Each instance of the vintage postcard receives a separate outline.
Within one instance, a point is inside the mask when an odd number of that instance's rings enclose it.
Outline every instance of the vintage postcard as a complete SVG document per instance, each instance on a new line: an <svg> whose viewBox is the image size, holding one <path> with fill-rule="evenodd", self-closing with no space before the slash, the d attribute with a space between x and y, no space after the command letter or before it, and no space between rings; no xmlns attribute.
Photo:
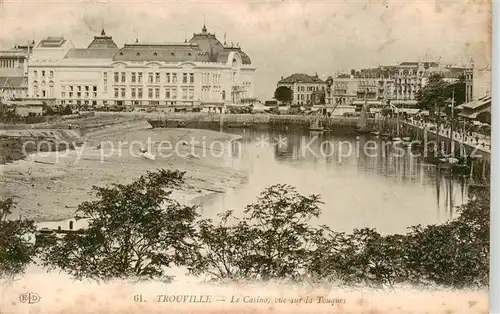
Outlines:
<svg viewBox="0 0 500 314"><path fill-rule="evenodd" d="M492 176L492 98L496 102L492 80L492 3L487 1L155 1L26 1L0 0L0 313L486 313L490 310L490 247L490 184Z"/></svg>

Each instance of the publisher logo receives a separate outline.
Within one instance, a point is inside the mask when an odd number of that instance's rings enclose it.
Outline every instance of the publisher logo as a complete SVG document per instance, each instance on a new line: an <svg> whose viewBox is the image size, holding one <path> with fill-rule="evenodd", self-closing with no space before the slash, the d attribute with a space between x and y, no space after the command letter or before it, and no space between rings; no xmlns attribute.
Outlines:
<svg viewBox="0 0 500 314"><path fill-rule="evenodd" d="M38 303L40 300L40 296L36 293L29 292L25 293L22 293L19 297L20 302L24 303L33 304Z"/></svg>

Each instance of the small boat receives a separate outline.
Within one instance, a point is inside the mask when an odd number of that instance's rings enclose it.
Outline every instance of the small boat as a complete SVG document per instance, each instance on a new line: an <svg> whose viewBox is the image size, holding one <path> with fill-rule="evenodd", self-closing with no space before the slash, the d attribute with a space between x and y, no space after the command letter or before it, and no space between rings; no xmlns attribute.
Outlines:
<svg viewBox="0 0 500 314"><path fill-rule="evenodd" d="M186 123L183 121L182 121L177 124L177 128L182 128L186 126Z"/></svg>
<svg viewBox="0 0 500 314"><path fill-rule="evenodd" d="M319 118L318 116L310 126L308 129L309 131L318 132L323 132L325 130L324 127L321 126L319 122Z"/></svg>
<svg viewBox="0 0 500 314"><path fill-rule="evenodd" d="M379 136L380 134L380 132L376 131L370 133L375 136Z"/></svg>
<svg viewBox="0 0 500 314"><path fill-rule="evenodd" d="M393 137L392 140L394 142L401 142L401 138L397 137Z"/></svg>
<svg viewBox="0 0 500 314"><path fill-rule="evenodd" d="M402 140L406 142L410 142L411 140L411 138L409 137L403 137Z"/></svg>
<svg viewBox="0 0 500 314"><path fill-rule="evenodd" d="M388 138L391 136L387 133L384 133L380 135L382 138Z"/></svg>

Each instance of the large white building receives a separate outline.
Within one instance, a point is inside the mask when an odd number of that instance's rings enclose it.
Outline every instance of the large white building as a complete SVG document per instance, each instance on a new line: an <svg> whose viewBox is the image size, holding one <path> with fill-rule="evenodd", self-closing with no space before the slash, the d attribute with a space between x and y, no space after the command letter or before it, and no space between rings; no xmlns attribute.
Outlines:
<svg viewBox="0 0 500 314"><path fill-rule="evenodd" d="M242 99L253 97L255 67L252 66L250 58L241 48L220 43L214 34L207 32L205 25L200 33L194 34L190 40L183 43L142 43L137 41L120 48L115 44L111 36L106 35L104 30L85 49L75 48L71 42L62 37L49 37L41 41L34 47L28 68L29 88L28 93L30 97L51 100L58 104L78 107L95 106L157 107L167 111L200 109L211 110L222 110L225 104L240 103Z"/></svg>

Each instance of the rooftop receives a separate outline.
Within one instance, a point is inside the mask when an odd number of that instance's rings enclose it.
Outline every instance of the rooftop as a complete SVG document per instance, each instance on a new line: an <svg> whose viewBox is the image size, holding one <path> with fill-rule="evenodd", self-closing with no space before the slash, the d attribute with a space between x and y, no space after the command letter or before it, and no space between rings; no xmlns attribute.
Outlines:
<svg viewBox="0 0 500 314"><path fill-rule="evenodd" d="M107 36L104 29L102 29L100 36L95 36L92 42L89 44L88 49L118 49L118 47L113 40L111 36Z"/></svg>
<svg viewBox="0 0 500 314"><path fill-rule="evenodd" d="M313 76L310 76L304 73L295 73L279 81L278 83L326 83L326 82L320 79L317 75Z"/></svg>
<svg viewBox="0 0 500 314"><path fill-rule="evenodd" d="M55 48L63 46L63 44L67 41L63 38L65 37L55 36L50 36L45 39L40 41L37 46L39 48Z"/></svg>

